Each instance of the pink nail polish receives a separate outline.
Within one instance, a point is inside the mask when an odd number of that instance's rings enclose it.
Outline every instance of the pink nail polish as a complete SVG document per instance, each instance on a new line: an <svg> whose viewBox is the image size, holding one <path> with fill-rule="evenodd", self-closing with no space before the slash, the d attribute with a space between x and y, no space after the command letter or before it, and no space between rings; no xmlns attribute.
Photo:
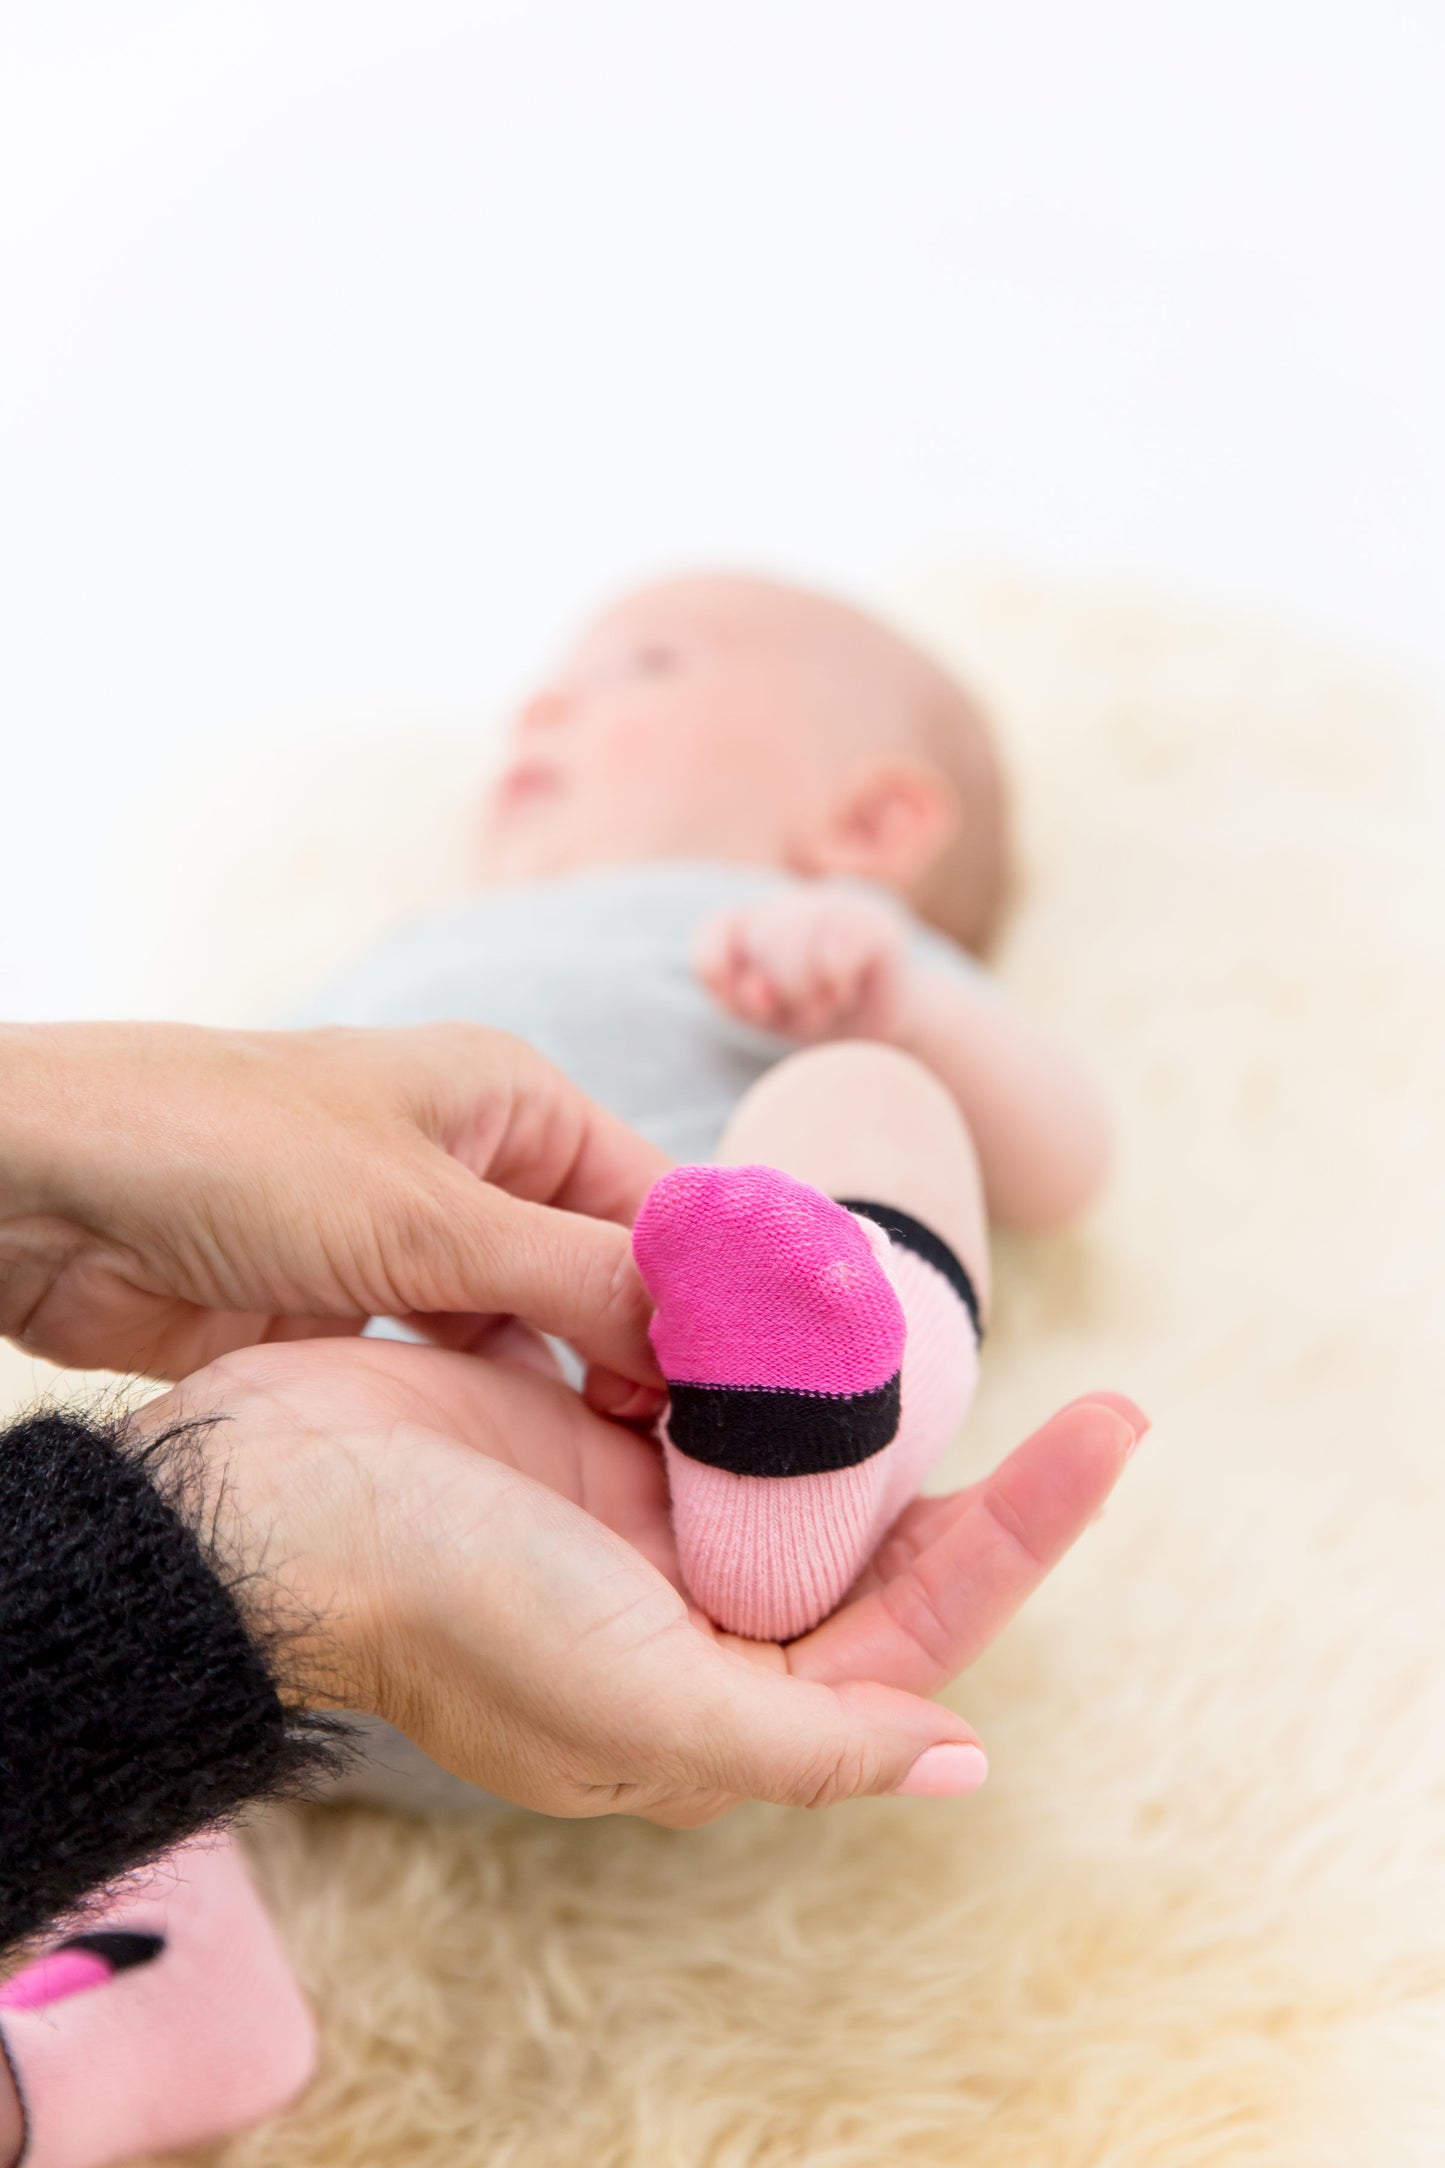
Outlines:
<svg viewBox="0 0 1445 2168"><path fill-rule="evenodd" d="M1123 1422L1131 1435L1124 1454L1127 1460L1151 1428L1151 1418L1128 1396L1112 1391L1104 1391L1082 1396L1077 1404L1103 1408Z"/></svg>
<svg viewBox="0 0 1445 2168"><path fill-rule="evenodd" d="M898 1796L954 1797L972 1793L983 1784L988 1774L988 1760L980 1746L964 1743L942 1743L924 1750L895 1789Z"/></svg>

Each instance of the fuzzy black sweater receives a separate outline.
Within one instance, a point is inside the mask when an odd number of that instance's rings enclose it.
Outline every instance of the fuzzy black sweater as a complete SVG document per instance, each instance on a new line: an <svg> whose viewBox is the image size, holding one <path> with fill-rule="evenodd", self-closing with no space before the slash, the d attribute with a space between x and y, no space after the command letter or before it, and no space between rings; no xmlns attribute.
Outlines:
<svg viewBox="0 0 1445 2168"><path fill-rule="evenodd" d="M294 1791L336 1755L339 1726L286 1705L276 1683L277 1636L266 1622L265 1590L242 1582L216 1553L197 1476L198 1432L185 1426L138 1446L120 1424L47 1411L0 1432L0 1952L75 1909L100 1886L254 1799Z"/></svg>

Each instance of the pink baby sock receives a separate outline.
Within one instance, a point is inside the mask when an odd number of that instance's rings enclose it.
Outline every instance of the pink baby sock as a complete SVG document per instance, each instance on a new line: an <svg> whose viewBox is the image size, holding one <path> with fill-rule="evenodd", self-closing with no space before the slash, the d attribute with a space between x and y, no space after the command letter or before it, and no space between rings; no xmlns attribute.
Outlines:
<svg viewBox="0 0 1445 2168"><path fill-rule="evenodd" d="M844 1205L770 1167L686 1166L674 1170L653 1188L636 1223L633 1251L657 1308L650 1334L671 1395L663 1432L681 1564L691 1596L720 1626L749 1638L787 1640L809 1629L835 1607L958 1427L972 1398L978 1367L978 1304L967 1273L944 1243L910 1215L860 1199Z"/></svg>
<svg viewBox="0 0 1445 2168"><path fill-rule="evenodd" d="M116 1898L0 1988L0 2039L22 2099L27 2133L23 2168L93 2168L206 2142L245 2129L285 2106L305 2087L315 2063L313 2022L232 1838L210 1834L172 1851L154 1868L120 1886Z"/></svg>

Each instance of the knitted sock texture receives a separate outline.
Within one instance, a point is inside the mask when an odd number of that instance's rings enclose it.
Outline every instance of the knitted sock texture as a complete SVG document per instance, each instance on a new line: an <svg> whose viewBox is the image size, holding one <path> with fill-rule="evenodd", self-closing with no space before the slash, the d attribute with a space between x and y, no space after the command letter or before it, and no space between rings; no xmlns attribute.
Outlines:
<svg viewBox="0 0 1445 2168"><path fill-rule="evenodd" d="M639 1215L633 1243L644 1279L658 1304L651 1335L672 1396L662 1432L680 1557L689 1594L719 1625L750 1638L787 1640L808 1629L834 1608L963 1419L977 1376L976 1300L962 1267L938 1237L908 1216L863 1203L848 1209L774 1169L689 1167L663 1177Z"/></svg>

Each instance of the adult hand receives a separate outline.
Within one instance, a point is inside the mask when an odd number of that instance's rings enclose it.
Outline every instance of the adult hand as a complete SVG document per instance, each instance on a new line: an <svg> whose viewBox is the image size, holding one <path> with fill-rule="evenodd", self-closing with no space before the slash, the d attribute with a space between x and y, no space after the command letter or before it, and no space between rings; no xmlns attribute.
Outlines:
<svg viewBox="0 0 1445 2168"><path fill-rule="evenodd" d="M457 1024L397 1030L243 1034L156 1023L0 1028L0 1334L57 1363L180 1377L229 1349L261 1341L356 1333L371 1315L412 1316L454 1345L467 1344L494 1314L516 1314L572 1341L606 1375L658 1385L645 1328L648 1307L624 1231L666 1160L517 1039Z"/></svg>
<svg viewBox="0 0 1445 2168"><path fill-rule="evenodd" d="M232 1354L143 1412L148 1429L186 1416L224 1414L205 1442L220 1501L219 1533L244 1575L261 1566L300 1636L289 1644L298 1692L326 1680L331 1701L385 1717L456 1774L518 1803L567 1817L625 1810L677 1826L707 1821L744 1797L815 1806L864 1792L970 1790L983 1775L966 1722L923 1698L981 1652L1102 1507L1146 1421L1122 1395L1098 1394L1059 1413L980 1485L905 1513L854 1598L814 1632L786 1648L741 1642L718 1633L681 1595L661 1458L650 1440L597 1416L561 1383L517 1366L393 1344L332 1342Z"/></svg>

